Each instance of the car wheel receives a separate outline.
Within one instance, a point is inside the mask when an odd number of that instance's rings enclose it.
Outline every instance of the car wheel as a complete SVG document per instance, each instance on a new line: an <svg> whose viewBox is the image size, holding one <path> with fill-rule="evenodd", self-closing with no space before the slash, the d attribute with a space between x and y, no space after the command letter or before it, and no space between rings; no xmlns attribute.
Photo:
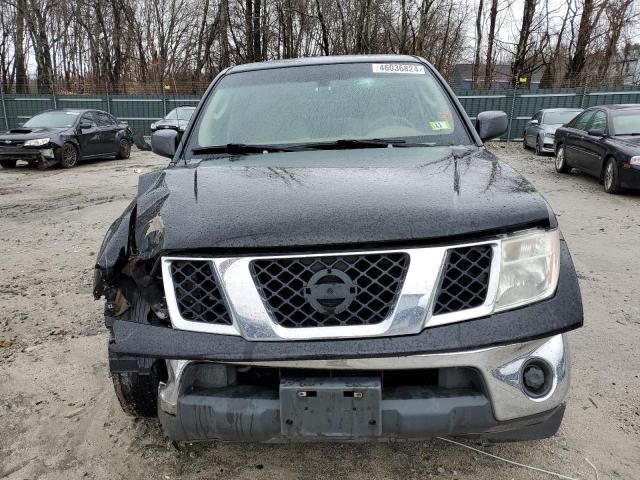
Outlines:
<svg viewBox="0 0 640 480"><path fill-rule="evenodd" d="M566 162L564 146L560 145L556 151L555 164L556 171L560 173L568 173L571 171L571 167Z"/></svg>
<svg viewBox="0 0 640 480"><path fill-rule="evenodd" d="M150 359L153 363L148 370L148 374L137 372L110 372L116 396L124 412L135 417L157 417L157 399L159 382L166 378L166 367L163 361L154 361ZM127 295L129 303L129 309L118 318L139 323L146 318L151 308L137 290L132 289ZM139 361L144 363L146 358Z"/></svg>
<svg viewBox="0 0 640 480"><path fill-rule="evenodd" d="M619 182L618 169L615 161L613 158L609 158L609 159L606 163L603 177L603 181L604 191L608 193L615 194L620 193L622 189L621 188Z"/></svg>
<svg viewBox="0 0 640 480"><path fill-rule="evenodd" d="M528 148L528 147L526 139L526 134L524 134L523 137L522 145L524 150L527 150Z"/></svg>
<svg viewBox="0 0 640 480"><path fill-rule="evenodd" d="M131 143L125 139L121 139L120 142L119 149L117 154L117 158L120 159L127 159L130 157L131 147Z"/></svg>
<svg viewBox="0 0 640 480"><path fill-rule="evenodd" d="M538 136L536 140L535 150L535 154L538 156L542 156L543 154L540 143L540 139Z"/></svg>
<svg viewBox="0 0 640 480"><path fill-rule="evenodd" d="M60 152L60 163L63 168L72 168L76 166L79 160L79 156L77 148L73 145L69 143L65 143L62 148Z"/></svg>
<svg viewBox="0 0 640 480"><path fill-rule="evenodd" d="M16 167L16 160L0 160L0 166L5 169L11 169Z"/></svg>

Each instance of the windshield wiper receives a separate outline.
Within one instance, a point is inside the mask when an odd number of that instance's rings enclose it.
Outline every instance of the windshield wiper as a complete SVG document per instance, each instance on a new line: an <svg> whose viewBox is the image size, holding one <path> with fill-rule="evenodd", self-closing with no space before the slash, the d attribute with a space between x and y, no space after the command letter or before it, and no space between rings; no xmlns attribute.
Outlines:
<svg viewBox="0 0 640 480"><path fill-rule="evenodd" d="M299 144L294 148L304 150L308 149L329 150L351 149L368 148L408 147L423 146L431 146L431 144L423 143L408 143L407 141L400 139L394 139L375 138L371 139L340 139L335 141Z"/></svg>
<svg viewBox="0 0 640 480"><path fill-rule="evenodd" d="M285 147L280 147L273 145L244 144L240 143L230 143L223 145L216 145L193 148L192 153L197 155L202 154L227 154L236 155L269 152L267 153L278 152L288 152L293 150Z"/></svg>

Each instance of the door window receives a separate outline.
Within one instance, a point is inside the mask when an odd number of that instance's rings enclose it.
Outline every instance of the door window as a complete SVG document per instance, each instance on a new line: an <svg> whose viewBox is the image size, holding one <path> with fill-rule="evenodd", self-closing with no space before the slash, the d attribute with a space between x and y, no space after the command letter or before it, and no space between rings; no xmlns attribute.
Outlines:
<svg viewBox="0 0 640 480"><path fill-rule="evenodd" d="M94 117L92 113L88 112L87 112L82 115L80 122L89 124L93 127L96 127L96 122Z"/></svg>
<svg viewBox="0 0 640 480"><path fill-rule="evenodd" d="M101 112L96 112L95 114L97 121L97 125L101 127L106 127L114 125L109 115L105 113Z"/></svg>
<svg viewBox="0 0 640 480"><path fill-rule="evenodd" d="M580 115L573 121L571 126L576 129L586 131L586 127L594 113L593 111L586 111Z"/></svg>
<svg viewBox="0 0 640 480"><path fill-rule="evenodd" d="M607 117L605 111L597 111L593 116L589 130L601 130L605 132L607 131Z"/></svg>

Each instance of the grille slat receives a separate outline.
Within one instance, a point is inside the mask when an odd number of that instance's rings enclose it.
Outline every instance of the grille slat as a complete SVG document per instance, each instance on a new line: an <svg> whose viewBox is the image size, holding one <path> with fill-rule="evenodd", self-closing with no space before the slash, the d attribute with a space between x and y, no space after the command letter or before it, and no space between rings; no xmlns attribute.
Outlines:
<svg viewBox="0 0 640 480"><path fill-rule="evenodd" d="M404 253L384 253L382 254L348 255L254 260L251 264L251 273L262 298L276 323L284 327L295 328L338 326L371 325L380 323L390 315L399 295L409 264L409 256ZM329 292L324 298L316 299L315 291Z"/></svg>
<svg viewBox="0 0 640 480"><path fill-rule="evenodd" d="M231 325L232 321L215 277L210 261L202 260L174 260L171 264L171 272L178 309L182 318L189 321L220 325Z"/></svg>
<svg viewBox="0 0 640 480"><path fill-rule="evenodd" d="M436 302L433 311L434 315L456 312L473 308L483 305L487 295L493 250L490 245L478 245L475 246L456 248L449 251L447 260Z"/></svg>

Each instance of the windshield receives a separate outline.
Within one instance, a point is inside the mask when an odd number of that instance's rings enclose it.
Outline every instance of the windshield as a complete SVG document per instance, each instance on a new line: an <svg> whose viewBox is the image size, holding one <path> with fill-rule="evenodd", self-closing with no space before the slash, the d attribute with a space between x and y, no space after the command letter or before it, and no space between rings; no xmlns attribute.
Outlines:
<svg viewBox="0 0 640 480"><path fill-rule="evenodd" d="M418 63L394 63L390 64L354 63L310 66L299 66L233 73L223 78L206 101L189 141L188 152L210 146L232 144L265 145L299 145L346 140L393 139L406 142L437 145L470 144L471 140L456 111L439 83L425 66Z"/></svg>
<svg viewBox="0 0 640 480"><path fill-rule="evenodd" d="M47 112L36 115L24 123L23 127L36 128L36 127L55 128L67 128L73 126L79 114L78 112L68 111L57 111L55 112Z"/></svg>
<svg viewBox="0 0 640 480"><path fill-rule="evenodd" d="M549 112L545 113L543 121L544 124L555 125L563 125L569 122L582 111L576 109L575 111L571 111Z"/></svg>
<svg viewBox="0 0 640 480"><path fill-rule="evenodd" d="M189 120L195 109L196 108L190 107L180 107L175 109L174 109L167 114L164 118L171 120Z"/></svg>
<svg viewBox="0 0 640 480"><path fill-rule="evenodd" d="M612 112L613 133L616 135L621 135L640 134L640 110L630 110L616 111Z"/></svg>

